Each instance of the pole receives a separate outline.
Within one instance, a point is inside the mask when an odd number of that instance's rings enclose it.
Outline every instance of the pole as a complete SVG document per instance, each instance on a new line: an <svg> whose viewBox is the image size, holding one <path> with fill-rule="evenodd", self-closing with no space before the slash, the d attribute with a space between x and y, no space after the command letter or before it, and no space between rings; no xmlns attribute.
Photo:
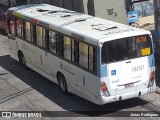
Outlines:
<svg viewBox="0 0 160 120"><path fill-rule="evenodd" d="M71 0L72 4L72 10L74 10L74 5L73 0Z"/></svg>
<svg viewBox="0 0 160 120"><path fill-rule="evenodd" d="M60 0L60 7L63 7L63 0Z"/></svg>
<svg viewBox="0 0 160 120"><path fill-rule="evenodd" d="M8 7L11 7L11 2L12 1L8 0Z"/></svg>

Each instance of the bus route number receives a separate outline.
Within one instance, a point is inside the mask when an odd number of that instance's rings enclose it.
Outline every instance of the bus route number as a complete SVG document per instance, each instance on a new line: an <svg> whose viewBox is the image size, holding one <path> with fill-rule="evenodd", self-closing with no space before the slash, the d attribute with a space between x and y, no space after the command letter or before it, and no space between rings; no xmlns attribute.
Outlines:
<svg viewBox="0 0 160 120"><path fill-rule="evenodd" d="M150 47L142 49L141 50L141 55L144 56L152 54L151 53Z"/></svg>
<svg viewBox="0 0 160 120"><path fill-rule="evenodd" d="M146 36L142 36L144 37L138 37L136 38L136 42L139 43L146 42L147 40Z"/></svg>

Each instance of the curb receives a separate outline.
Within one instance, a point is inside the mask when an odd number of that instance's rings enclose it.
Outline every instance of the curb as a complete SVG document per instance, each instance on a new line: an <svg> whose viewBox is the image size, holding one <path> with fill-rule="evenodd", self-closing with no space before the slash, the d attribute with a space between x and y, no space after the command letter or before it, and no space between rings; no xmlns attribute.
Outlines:
<svg viewBox="0 0 160 120"><path fill-rule="evenodd" d="M156 91L155 92L160 94L160 83L156 81Z"/></svg>
<svg viewBox="0 0 160 120"><path fill-rule="evenodd" d="M156 92L160 94L160 82L158 81L156 81Z"/></svg>

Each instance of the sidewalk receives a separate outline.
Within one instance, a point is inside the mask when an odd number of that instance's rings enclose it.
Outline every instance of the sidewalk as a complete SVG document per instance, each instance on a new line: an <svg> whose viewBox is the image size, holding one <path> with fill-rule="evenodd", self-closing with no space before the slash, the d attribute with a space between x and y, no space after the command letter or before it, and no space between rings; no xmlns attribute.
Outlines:
<svg viewBox="0 0 160 120"><path fill-rule="evenodd" d="M156 82L156 87L157 85L156 92L158 92L160 95L160 82Z"/></svg>

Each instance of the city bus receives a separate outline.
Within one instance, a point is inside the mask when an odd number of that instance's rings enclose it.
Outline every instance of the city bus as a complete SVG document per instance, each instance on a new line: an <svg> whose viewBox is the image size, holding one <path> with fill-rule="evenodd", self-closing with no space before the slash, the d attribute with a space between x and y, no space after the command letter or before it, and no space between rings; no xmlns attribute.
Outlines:
<svg viewBox="0 0 160 120"><path fill-rule="evenodd" d="M32 69L48 79L59 85L60 90L65 94L72 93L96 104L101 105L112 102L120 101L131 98L137 97L154 92L156 88L155 77L155 70L154 53L152 36L150 32L148 31L136 28L111 21L96 17L61 8L46 4L34 4L32 5L24 5L10 8L8 11L9 16L7 20L8 40L10 52L10 56L21 63L24 67L28 67Z"/></svg>

